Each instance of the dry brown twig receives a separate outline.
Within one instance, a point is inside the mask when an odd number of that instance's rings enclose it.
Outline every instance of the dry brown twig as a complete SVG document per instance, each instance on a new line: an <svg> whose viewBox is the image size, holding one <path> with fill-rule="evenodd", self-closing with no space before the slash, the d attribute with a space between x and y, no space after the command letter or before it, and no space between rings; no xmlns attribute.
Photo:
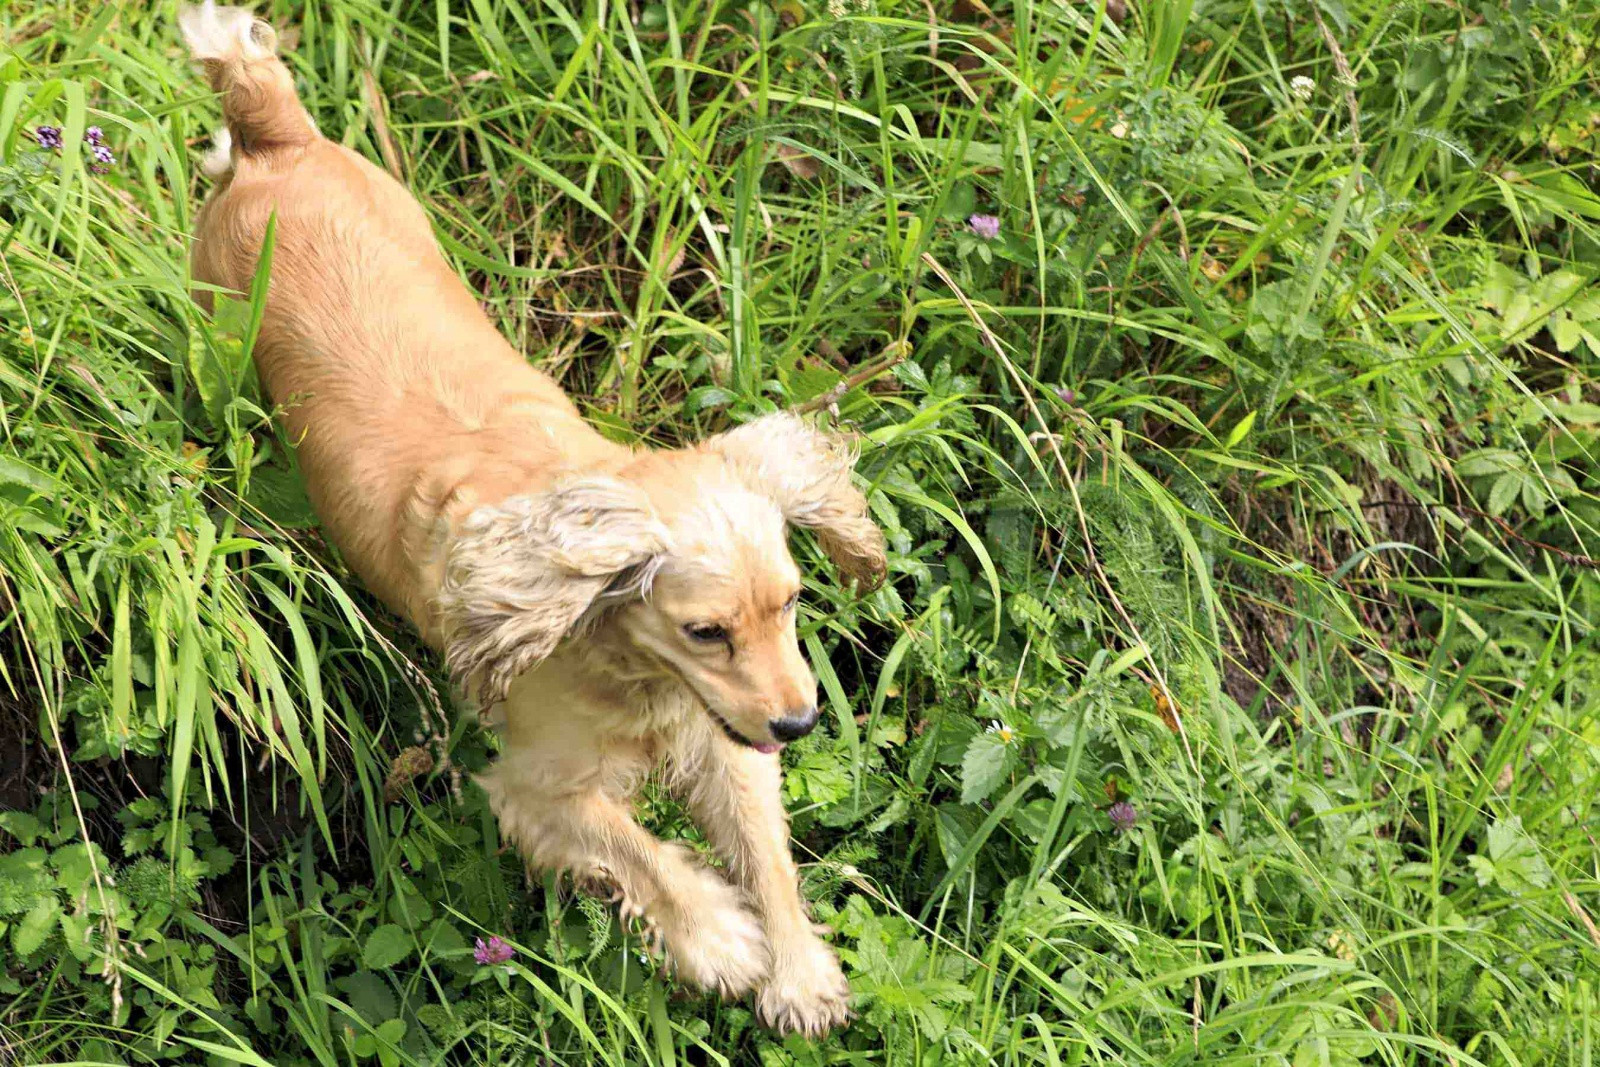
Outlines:
<svg viewBox="0 0 1600 1067"><path fill-rule="evenodd" d="M1358 105L1354 91L1356 80L1342 48L1325 23L1317 2L1313 0L1310 6L1318 29L1333 57L1338 80L1343 89L1343 94L1350 117L1350 126L1356 173L1357 190L1361 185L1360 167L1363 153Z"/></svg>
<svg viewBox="0 0 1600 1067"><path fill-rule="evenodd" d="M1030 390L997 338L964 292L932 254L924 252L921 259L946 285L959 301L984 340L997 356L1020 393L1030 414L1046 432L1045 439L1059 472L1062 481L1072 498L1088 561L1097 581L1106 592L1119 618L1145 653L1161 691L1176 708L1177 703L1151 648L1121 602L1099 560L1089 533L1085 515L1074 479L1057 442L1057 435L1049 432L1049 427ZM1204 780L1180 717L1175 716L1184 750L1196 779Z"/></svg>
<svg viewBox="0 0 1600 1067"><path fill-rule="evenodd" d="M370 68L365 68L362 73L365 93L372 115L375 136L386 167L397 180L404 181L401 160L386 119L386 108L374 76Z"/></svg>
<svg viewBox="0 0 1600 1067"><path fill-rule="evenodd" d="M1561 548L1523 535L1502 518L1467 505L1410 501L1395 501L1380 500L1362 503L1361 508L1393 507L1435 510L1442 509L1477 517L1497 525L1505 535L1522 544L1550 553L1569 565L1590 569L1600 569L1600 559Z"/></svg>
<svg viewBox="0 0 1600 1067"><path fill-rule="evenodd" d="M803 414L832 406L854 389L890 370L907 358L911 350L910 345L903 341L896 341L887 346L878 359L845 378L826 391L792 408L795 413Z"/></svg>

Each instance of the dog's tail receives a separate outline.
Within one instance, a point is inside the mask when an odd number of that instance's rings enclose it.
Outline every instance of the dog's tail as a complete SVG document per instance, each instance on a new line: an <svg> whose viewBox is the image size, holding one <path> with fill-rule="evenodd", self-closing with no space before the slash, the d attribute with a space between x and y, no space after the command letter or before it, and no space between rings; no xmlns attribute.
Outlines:
<svg viewBox="0 0 1600 1067"><path fill-rule="evenodd" d="M270 150L300 147L321 136L296 94L290 73L276 54L276 35L271 26L240 7L217 7L213 0L207 0L202 4L181 9L178 22L192 56L203 63L213 89L221 94L226 129L218 134L216 146L203 165L213 176L230 170L241 155L247 157Z"/></svg>

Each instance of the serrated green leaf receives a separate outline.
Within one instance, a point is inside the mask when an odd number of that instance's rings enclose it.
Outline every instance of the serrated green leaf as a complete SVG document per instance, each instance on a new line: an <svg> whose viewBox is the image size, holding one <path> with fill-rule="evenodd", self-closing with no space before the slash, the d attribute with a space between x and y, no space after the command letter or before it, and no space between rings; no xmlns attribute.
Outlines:
<svg viewBox="0 0 1600 1067"><path fill-rule="evenodd" d="M1487 502L1487 510L1491 515L1500 516L1512 505L1523 484L1523 478L1517 473L1508 473L1497 478L1493 484Z"/></svg>
<svg viewBox="0 0 1600 1067"><path fill-rule="evenodd" d="M970 804L987 799L1006 778L1013 762L1011 748L998 733L985 732L975 735L969 743L962 761L962 802Z"/></svg>
<svg viewBox="0 0 1600 1067"><path fill-rule="evenodd" d="M389 984L380 976L369 970L362 970L338 979L332 984L344 994L351 1008L368 1024L376 1027L396 1017L399 1010L396 998Z"/></svg>
<svg viewBox="0 0 1600 1067"><path fill-rule="evenodd" d="M1546 888L1552 880L1552 873L1537 844L1524 830L1521 817L1514 816L1495 820L1489 827L1487 841L1494 879L1503 889L1515 893L1532 888ZM1481 856L1468 858L1479 874L1480 885L1483 881Z"/></svg>
<svg viewBox="0 0 1600 1067"><path fill-rule="evenodd" d="M28 812L8 811L0 813L0 828L12 835L24 846L30 846L44 834L44 828L37 818Z"/></svg>
<svg viewBox="0 0 1600 1067"><path fill-rule="evenodd" d="M60 923L67 949L80 963L88 961L93 954L93 947L89 933L89 917L85 915L74 915L63 912L60 916Z"/></svg>
<svg viewBox="0 0 1600 1067"><path fill-rule="evenodd" d="M362 959L364 966L371 970L378 970L390 968L400 963L410 955L412 948L412 937L399 925L390 923L379 926L369 935L362 949Z"/></svg>
<svg viewBox="0 0 1600 1067"><path fill-rule="evenodd" d="M60 906L55 896L51 894L37 903L12 929L12 939L13 949L19 957L29 956L43 945L55 928L61 915Z"/></svg>
<svg viewBox="0 0 1600 1067"><path fill-rule="evenodd" d="M9 484L20 485L33 490L46 497L50 497L60 489L52 476L17 459L0 455L0 484Z"/></svg>
<svg viewBox="0 0 1600 1067"><path fill-rule="evenodd" d="M1563 313L1555 313L1551 318L1548 325L1551 335L1560 353L1570 353L1582 340L1582 331L1578 323L1573 320L1570 315Z"/></svg>
<svg viewBox="0 0 1600 1067"><path fill-rule="evenodd" d="M1518 456L1509 450L1496 448L1480 450L1466 454L1456 462L1456 472L1464 477L1483 477L1496 475L1519 469L1522 465Z"/></svg>

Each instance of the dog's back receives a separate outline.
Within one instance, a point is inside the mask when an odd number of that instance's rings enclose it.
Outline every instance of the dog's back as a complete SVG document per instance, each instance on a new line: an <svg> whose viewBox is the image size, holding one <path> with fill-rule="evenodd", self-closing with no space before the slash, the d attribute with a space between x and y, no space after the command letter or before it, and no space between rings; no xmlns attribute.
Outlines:
<svg viewBox="0 0 1600 1067"><path fill-rule="evenodd" d="M198 282L240 292L250 289L270 221L276 217L268 300L254 355L267 393L284 411L313 503L329 533L366 583L426 632L433 584L414 573L438 517L469 509L475 501L455 499L463 483L485 496L533 491L563 467L624 462L628 453L593 433L555 383L532 368L510 348L442 257L420 206L400 184L361 157L321 136L294 91L291 75L276 54L273 29L244 11L210 4L184 11L179 25L220 96L228 135L208 164L220 181L197 218L192 270Z"/></svg>

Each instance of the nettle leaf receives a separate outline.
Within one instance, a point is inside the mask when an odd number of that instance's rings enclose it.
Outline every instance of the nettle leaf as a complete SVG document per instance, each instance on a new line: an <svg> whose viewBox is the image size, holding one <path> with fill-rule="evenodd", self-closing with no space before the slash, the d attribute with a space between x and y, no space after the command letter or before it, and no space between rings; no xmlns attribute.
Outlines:
<svg viewBox="0 0 1600 1067"><path fill-rule="evenodd" d="M368 1024L375 1026L395 1018L399 1011L398 1003L388 982L367 969L339 978L334 983L335 987L345 994L352 1009Z"/></svg>
<svg viewBox="0 0 1600 1067"><path fill-rule="evenodd" d="M44 827L35 816L26 812L10 811L0 813L0 828L12 835L24 846L33 845L44 833Z"/></svg>
<svg viewBox="0 0 1600 1067"><path fill-rule="evenodd" d="M1497 819L1491 825L1488 832L1489 857L1493 864L1496 881L1509 892L1516 893L1529 888L1545 888L1552 881L1552 873L1534 840L1523 830L1521 816L1514 816L1506 819Z"/></svg>
<svg viewBox="0 0 1600 1067"><path fill-rule="evenodd" d="M1464 477L1484 477L1519 471L1524 467L1521 457L1511 450L1500 448L1489 448L1475 451L1462 456L1456 464L1456 472Z"/></svg>
<svg viewBox="0 0 1600 1067"><path fill-rule="evenodd" d="M392 1046L397 1045L404 1039L407 1029L405 1021L400 1018L393 1018L379 1025L376 1029L376 1037ZM380 1048L380 1059L383 1052Z"/></svg>
<svg viewBox="0 0 1600 1067"><path fill-rule="evenodd" d="M1531 514L1537 516L1542 516L1547 509L1550 499L1540 482L1533 478L1524 478L1521 490L1523 507Z"/></svg>
<svg viewBox="0 0 1600 1067"><path fill-rule="evenodd" d="M825 750L808 753L785 777L785 788L789 795L796 798L804 797L817 804L827 805L839 802L850 794L853 782L846 764L835 754Z"/></svg>
<svg viewBox="0 0 1600 1067"><path fill-rule="evenodd" d="M93 954L93 947L88 914L77 915L62 913L59 918L67 950L81 963L87 963Z"/></svg>
<svg viewBox="0 0 1600 1067"><path fill-rule="evenodd" d="M1491 515L1502 516L1514 502L1524 486L1524 480L1520 474L1504 474L1493 482L1487 502L1487 510Z"/></svg>
<svg viewBox="0 0 1600 1067"><path fill-rule="evenodd" d="M52 475L19 460L5 456L0 456L0 484L8 484L21 486L47 497L52 497L60 491L57 481Z"/></svg>
<svg viewBox="0 0 1600 1067"><path fill-rule="evenodd" d="M287 529L308 529L314 527L317 521L304 488L304 483L295 467L263 464L251 473L246 499L250 505L279 525Z"/></svg>
<svg viewBox="0 0 1600 1067"><path fill-rule="evenodd" d="M13 949L19 957L29 956L43 945L56 927L61 915L60 904L53 894L40 900L12 929Z"/></svg>
<svg viewBox="0 0 1600 1067"><path fill-rule="evenodd" d="M103 872L112 867L107 856L94 844L85 845L80 842L59 848L52 856L52 863L56 870L56 885L76 897L81 895L94 885L97 870Z"/></svg>
<svg viewBox="0 0 1600 1067"><path fill-rule="evenodd" d="M1083 719L1083 709L1067 702L1065 698L1052 696L1050 700L1039 707L1035 715L1034 726L1050 744L1059 748L1069 746L1073 743L1076 731Z"/></svg>
<svg viewBox="0 0 1600 1067"><path fill-rule="evenodd" d="M785 382L789 402L798 404L824 394L844 380L844 375L834 367L824 364L809 366L802 366L788 373Z"/></svg>
<svg viewBox="0 0 1600 1067"><path fill-rule="evenodd" d="M975 735L969 743L962 761L962 802L968 804L981 802L989 797L1008 776L1016 760L1012 748L996 733L984 732Z"/></svg>
<svg viewBox="0 0 1600 1067"><path fill-rule="evenodd" d="M1502 312L1506 309L1516 294L1526 283L1515 271L1500 262L1492 262L1488 266L1480 295L1480 302L1485 306Z"/></svg>
<svg viewBox="0 0 1600 1067"><path fill-rule="evenodd" d="M412 939L402 926L391 923L377 927L369 936L362 950L363 965L370 970L380 970L394 967L408 957L412 948Z"/></svg>
<svg viewBox="0 0 1600 1067"><path fill-rule="evenodd" d="M1553 314L1548 327L1560 353L1570 353L1583 339L1584 332L1580 324L1564 311Z"/></svg>

